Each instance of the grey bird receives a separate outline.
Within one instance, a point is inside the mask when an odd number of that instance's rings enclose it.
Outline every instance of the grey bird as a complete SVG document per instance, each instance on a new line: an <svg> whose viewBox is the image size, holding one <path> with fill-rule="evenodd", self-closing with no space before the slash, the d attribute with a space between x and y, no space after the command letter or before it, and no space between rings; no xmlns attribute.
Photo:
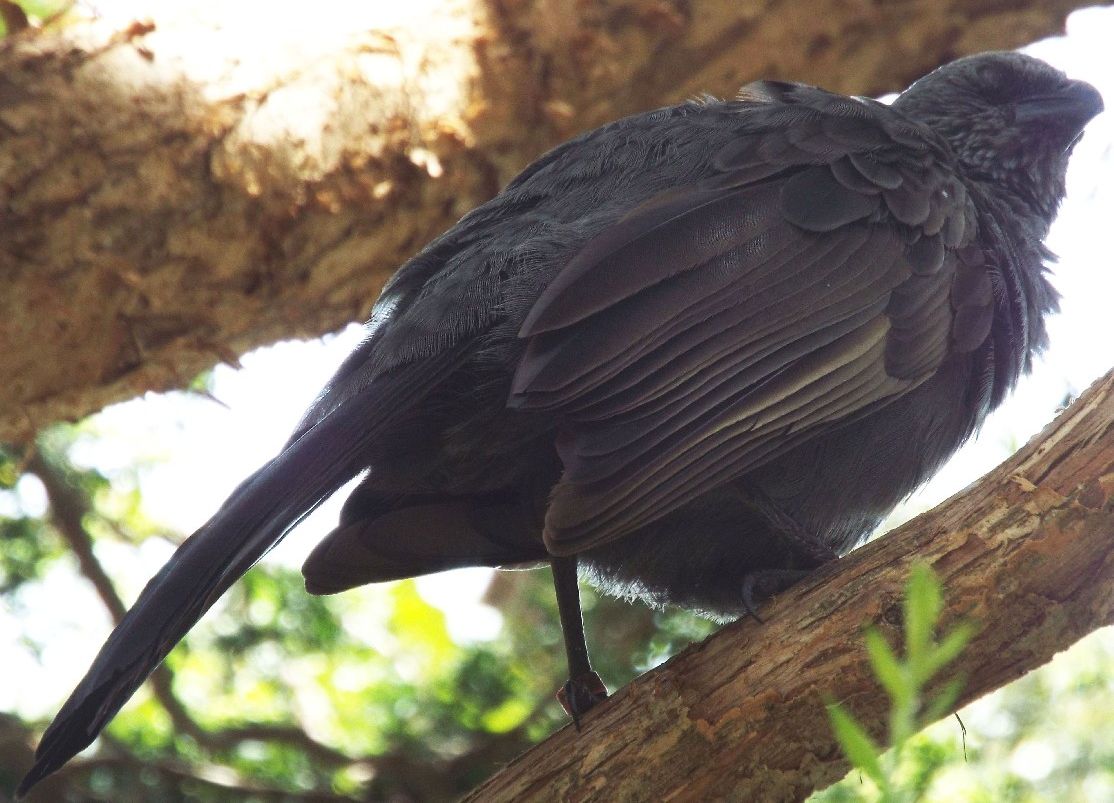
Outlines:
<svg viewBox="0 0 1114 803"><path fill-rule="evenodd" d="M696 100L619 120L558 146L405 264L385 286L359 345L328 384L280 453L244 482L151 580L45 733L20 794L85 747L215 600L311 510L352 477L368 472L344 505L338 527L312 552L304 567L307 589L319 594L453 567L550 561L571 665L563 701L575 719L605 696L584 644L576 580L578 568L607 592L690 607L725 619L737 615L863 541L897 502L934 473L996 407L1046 343L1045 316L1056 308L1043 242L1063 196L1067 160L1086 123L1103 108L1096 90L1029 56L1002 52L964 58L921 78L889 105L793 83L757 81L730 101Z"/></svg>

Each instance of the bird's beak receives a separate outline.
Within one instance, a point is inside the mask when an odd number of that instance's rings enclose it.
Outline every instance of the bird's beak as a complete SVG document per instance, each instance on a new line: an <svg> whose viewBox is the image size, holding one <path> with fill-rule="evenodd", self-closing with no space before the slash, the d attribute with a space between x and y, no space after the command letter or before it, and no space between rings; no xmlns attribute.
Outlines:
<svg viewBox="0 0 1114 803"><path fill-rule="evenodd" d="M1049 131L1054 131L1064 138L1066 143L1073 143L1089 121L1105 109L1101 94L1091 85L1082 81L1069 81L1056 93L1026 98L1015 104L1015 120L1023 125L1033 125Z"/></svg>

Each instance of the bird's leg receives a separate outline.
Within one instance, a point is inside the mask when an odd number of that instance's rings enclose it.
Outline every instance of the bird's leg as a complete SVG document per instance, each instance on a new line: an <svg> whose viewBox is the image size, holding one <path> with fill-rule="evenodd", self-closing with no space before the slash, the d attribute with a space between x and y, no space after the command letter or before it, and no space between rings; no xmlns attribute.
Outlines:
<svg viewBox="0 0 1114 803"><path fill-rule="evenodd" d="M591 667L584 632L577 579L576 556L552 557L551 564L557 601L569 668L569 678L556 696L578 729L580 716L607 697L607 691L598 675Z"/></svg>
<svg viewBox="0 0 1114 803"><path fill-rule="evenodd" d="M772 533L785 540L803 565L801 568L783 568L761 569L750 572L744 576L741 589L741 602L744 611L755 620L762 622L756 611L758 602L786 590L811 573L817 568L838 558L838 554L815 534L802 527L797 521L787 514L761 490L749 485L744 490L751 507L766 519Z"/></svg>

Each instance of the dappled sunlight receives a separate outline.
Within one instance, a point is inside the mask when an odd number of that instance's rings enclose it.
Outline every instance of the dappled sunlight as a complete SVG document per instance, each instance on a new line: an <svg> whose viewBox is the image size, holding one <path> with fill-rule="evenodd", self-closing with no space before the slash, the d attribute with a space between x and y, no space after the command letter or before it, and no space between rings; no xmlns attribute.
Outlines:
<svg viewBox="0 0 1114 803"><path fill-rule="evenodd" d="M477 69L470 50L455 45L475 36L476 19L472 2L428 0L403 3L354 3L330 0L312 5L292 2L141 2L137 0L94 0L87 7L101 22L89 30L117 31L134 21L154 24L135 51L121 50L110 63L123 87L133 80L136 92L159 80L168 85L180 79L200 88L200 98L214 106L213 125L221 127L219 108L225 103L246 104L246 113L223 139L213 162L219 172L242 183L250 195L257 195L276 181L318 181L355 155L366 159L399 137L412 139L418 163L425 129L451 130L466 135L463 117Z"/></svg>

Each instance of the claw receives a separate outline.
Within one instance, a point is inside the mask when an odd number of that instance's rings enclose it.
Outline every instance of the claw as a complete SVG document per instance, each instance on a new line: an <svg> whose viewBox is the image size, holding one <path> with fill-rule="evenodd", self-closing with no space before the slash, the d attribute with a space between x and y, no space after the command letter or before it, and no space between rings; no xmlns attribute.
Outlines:
<svg viewBox="0 0 1114 803"><path fill-rule="evenodd" d="M743 579L741 591L741 604L745 614L760 624L765 624L764 620L757 612L757 604L755 597L756 573L748 573Z"/></svg>
<svg viewBox="0 0 1114 803"><path fill-rule="evenodd" d="M568 680L556 695L559 702L572 719L577 730L580 731L580 717L608 696L606 687L596 672L590 671Z"/></svg>
<svg viewBox="0 0 1114 803"><path fill-rule="evenodd" d="M750 572L744 576L741 587L740 604L744 613L763 625L765 622L756 611L758 600L767 600L773 596L786 590L813 572L809 570L781 569L769 569Z"/></svg>

